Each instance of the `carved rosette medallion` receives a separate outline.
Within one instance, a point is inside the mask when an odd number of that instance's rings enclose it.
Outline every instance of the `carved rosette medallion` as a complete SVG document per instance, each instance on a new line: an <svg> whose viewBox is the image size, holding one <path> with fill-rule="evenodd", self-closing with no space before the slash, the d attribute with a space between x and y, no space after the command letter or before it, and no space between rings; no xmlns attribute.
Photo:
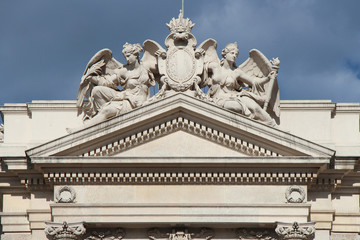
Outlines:
<svg viewBox="0 0 360 240"><path fill-rule="evenodd" d="M305 199L305 193L304 189L300 186L294 186L296 185L292 186L291 186L286 190L285 195L286 199L288 203L303 203Z"/></svg>
<svg viewBox="0 0 360 240"><path fill-rule="evenodd" d="M314 228L315 223L299 223L295 222L293 223L278 223L277 227L276 227L275 231L278 235L280 240L313 240L315 236L315 226Z"/></svg>
<svg viewBox="0 0 360 240"><path fill-rule="evenodd" d="M86 230L83 224L84 223L69 223L65 222L61 223L52 223L46 222L46 226L44 230L48 238L54 240L75 240L80 239L81 236L85 234Z"/></svg>

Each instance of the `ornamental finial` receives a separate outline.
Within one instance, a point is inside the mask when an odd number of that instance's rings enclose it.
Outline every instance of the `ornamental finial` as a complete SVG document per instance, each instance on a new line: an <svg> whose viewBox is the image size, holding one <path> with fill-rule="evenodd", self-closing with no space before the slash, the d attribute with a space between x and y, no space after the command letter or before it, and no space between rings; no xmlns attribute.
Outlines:
<svg viewBox="0 0 360 240"><path fill-rule="evenodd" d="M191 31L191 30L195 24L193 24L189 18L184 19L183 10L180 10L180 11L179 15L177 19L173 18L172 19L169 24L167 24L168 27L171 33L185 33L183 32L190 33Z"/></svg>

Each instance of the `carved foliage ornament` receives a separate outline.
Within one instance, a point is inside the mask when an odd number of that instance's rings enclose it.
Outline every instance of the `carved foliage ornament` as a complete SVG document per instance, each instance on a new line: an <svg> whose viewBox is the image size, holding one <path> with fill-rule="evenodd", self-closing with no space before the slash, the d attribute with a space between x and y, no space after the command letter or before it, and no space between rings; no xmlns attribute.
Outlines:
<svg viewBox="0 0 360 240"><path fill-rule="evenodd" d="M166 240L164 239L173 240L184 240L201 239L210 240L214 235L214 234L213 230L206 228L201 229L199 232L191 232L190 233L188 229L178 230L180 229L173 229L171 233L163 231L158 230L160 229L154 228L156 229L150 229L148 232L148 236L150 240L159 240L161 239Z"/></svg>
<svg viewBox="0 0 360 240"><path fill-rule="evenodd" d="M271 231L263 229L238 229L236 232L240 240L276 240L275 236L276 236L275 232L271 233Z"/></svg>
<svg viewBox="0 0 360 240"><path fill-rule="evenodd" d="M294 222L293 224L289 223L278 223L278 225L275 230L275 232L279 235L280 239L281 240L313 240L315 236L315 230L314 223L300 223Z"/></svg>
<svg viewBox="0 0 360 240"><path fill-rule="evenodd" d="M287 202L292 203L303 203L305 198L305 192L303 188L299 186L297 186L293 185L295 186L290 186L286 191L285 195ZM298 197L297 195L295 196L296 193L298 193Z"/></svg>
<svg viewBox="0 0 360 240"><path fill-rule="evenodd" d="M170 234L169 235L169 240L191 240L191 235L194 235L190 233L189 234L187 230L183 231L174 231Z"/></svg>
<svg viewBox="0 0 360 240"><path fill-rule="evenodd" d="M119 229L106 229L94 230L89 233L89 235L83 240L122 240L125 235L125 230L121 228L117 228Z"/></svg>
<svg viewBox="0 0 360 240"><path fill-rule="evenodd" d="M85 234L86 230L83 224L84 223L69 223L65 222L61 223L50 223L46 222L46 226L44 230L48 238L54 240L67 240L80 239L78 238Z"/></svg>

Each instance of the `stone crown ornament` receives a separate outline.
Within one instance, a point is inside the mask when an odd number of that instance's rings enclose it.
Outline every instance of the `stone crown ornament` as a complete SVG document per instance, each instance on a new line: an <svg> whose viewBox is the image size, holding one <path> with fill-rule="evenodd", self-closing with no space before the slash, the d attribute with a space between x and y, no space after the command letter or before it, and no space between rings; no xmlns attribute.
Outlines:
<svg viewBox="0 0 360 240"><path fill-rule="evenodd" d="M166 24L168 27L171 33L182 33L187 32L185 33L190 33L195 24L193 24L191 20L188 18L184 19L183 14L181 9L179 15L179 16L177 19L173 18L172 19L169 24Z"/></svg>

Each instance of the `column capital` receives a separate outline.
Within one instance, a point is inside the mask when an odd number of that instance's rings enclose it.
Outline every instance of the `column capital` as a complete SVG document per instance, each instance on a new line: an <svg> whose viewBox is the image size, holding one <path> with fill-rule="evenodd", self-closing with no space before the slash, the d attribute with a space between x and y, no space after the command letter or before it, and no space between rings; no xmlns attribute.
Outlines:
<svg viewBox="0 0 360 240"><path fill-rule="evenodd" d="M83 222L73 223L69 223L65 222L61 223L46 222L46 226L44 230L48 238L54 240L74 240L78 239L84 234L85 234L86 230Z"/></svg>
<svg viewBox="0 0 360 240"><path fill-rule="evenodd" d="M279 235L280 239L281 240L313 240L315 236L315 223L312 222L308 223L300 223L296 222L292 223L287 223L277 222L277 228L276 226L275 232Z"/></svg>

